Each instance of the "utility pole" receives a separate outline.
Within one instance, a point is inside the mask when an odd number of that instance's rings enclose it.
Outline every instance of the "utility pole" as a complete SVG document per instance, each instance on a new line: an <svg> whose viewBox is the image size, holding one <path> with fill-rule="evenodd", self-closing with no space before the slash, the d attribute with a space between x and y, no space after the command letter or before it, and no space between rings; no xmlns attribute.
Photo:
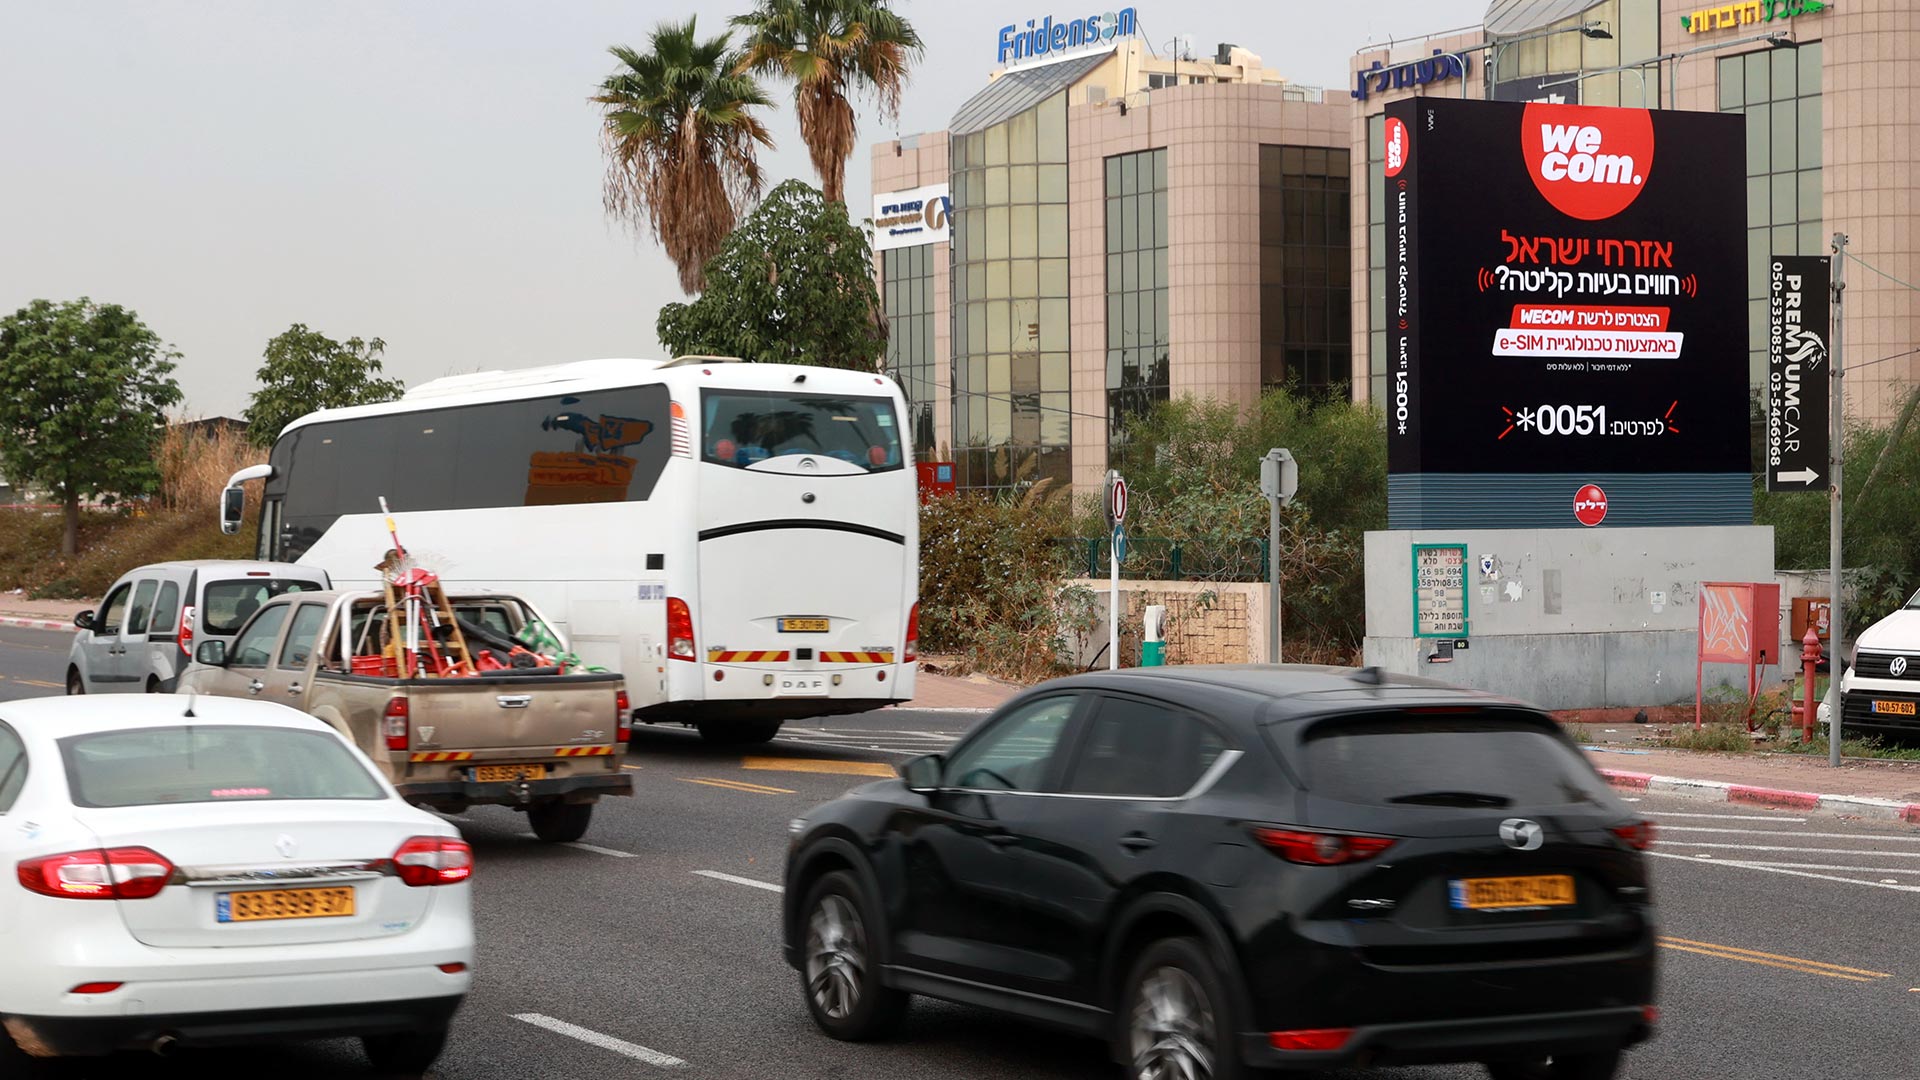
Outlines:
<svg viewBox="0 0 1920 1080"><path fill-rule="evenodd" d="M1268 663L1281 663L1281 638L1283 627L1281 612L1280 527L1280 508L1290 502L1298 489L1298 467L1289 450L1284 448L1271 448L1261 461L1260 485L1262 494L1269 502L1270 512L1268 552L1268 566L1270 581L1268 623Z"/></svg>
<svg viewBox="0 0 1920 1080"><path fill-rule="evenodd" d="M1842 468L1844 455L1843 365L1845 269L1849 236L1836 231L1833 235L1832 317L1830 360L1831 393L1830 398L1830 557L1831 579L1829 617L1831 654L1829 658L1829 722L1830 766L1840 766L1843 725L1840 685L1847 654L1844 645L1844 606L1842 576Z"/></svg>

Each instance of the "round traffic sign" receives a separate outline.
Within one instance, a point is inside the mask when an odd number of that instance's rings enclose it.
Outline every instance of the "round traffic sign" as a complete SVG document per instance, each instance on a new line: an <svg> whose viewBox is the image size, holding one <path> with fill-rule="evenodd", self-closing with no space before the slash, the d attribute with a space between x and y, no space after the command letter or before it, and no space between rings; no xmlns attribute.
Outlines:
<svg viewBox="0 0 1920 1080"><path fill-rule="evenodd" d="M1123 478L1116 475L1109 488L1108 499L1108 512L1112 521L1116 523L1123 522L1126 515L1128 499L1127 485Z"/></svg>

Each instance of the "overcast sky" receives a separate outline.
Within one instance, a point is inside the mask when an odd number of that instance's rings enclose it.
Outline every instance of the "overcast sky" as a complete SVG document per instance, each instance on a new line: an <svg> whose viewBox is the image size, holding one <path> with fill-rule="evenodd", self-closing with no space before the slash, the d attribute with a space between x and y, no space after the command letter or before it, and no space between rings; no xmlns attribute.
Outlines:
<svg viewBox="0 0 1920 1080"><path fill-rule="evenodd" d="M605 48L619 42L642 47L654 23L696 12L703 31L717 33L749 0L500 2L93 0L5 5L0 17L0 312L11 312L32 299L87 297L129 305L185 356L177 373L193 415L233 414L244 406L265 340L298 321L336 337L384 337L389 368L411 384L454 372L660 352L652 329L660 304L681 298L673 269L657 247L602 216L596 112L586 99L613 63ZM1157 43L1189 33L1199 54L1226 40L1247 47L1298 83L1343 87L1350 54L1364 44L1478 23L1487 0L1213 0L1203 3L1139 3L1141 31ZM906 94L897 130L865 107L847 185L860 218L868 215L866 144L896 133L940 129L991 70L999 26L1069 9L1038 0L897 3L929 45ZM767 182L813 176L792 119L790 87L776 84Z"/></svg>

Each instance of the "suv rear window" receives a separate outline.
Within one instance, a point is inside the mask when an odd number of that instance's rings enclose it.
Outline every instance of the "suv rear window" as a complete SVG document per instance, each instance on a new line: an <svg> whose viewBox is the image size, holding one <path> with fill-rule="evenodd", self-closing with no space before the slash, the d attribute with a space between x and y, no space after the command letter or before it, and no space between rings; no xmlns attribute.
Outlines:
<svg viewBox="0 0 1920 1080"><path fill-rule="evenodd" d="M208 582L204 588L202 607L196 619L201 632L223 635L236 634L251 615L272 598L287 593L318 590L322 587L316 582L291 579L269 578L244 578Z"/></svg>
<svg viewBox="0 0 1920 1080"><path fill-rule="evenodd" d="M742 468L771 457L808 454L830 457L876 472L900 468L903 464L900 436L892 400L887 397L849 397L778 392L709 390L703 393L701 425L702 457L707 462Z"/></svg>
<svg viewBox="0 0 1920 1080"><path fill-rule="evenodd" d="M1558 805L1603 801L1611 795L1606 784L1572 746L1538 722L1490 713L1428 715L1409 713L1385 713L1322 721L1307 731L1296 757L1306 789L1317 796L1353 803L1409 805Z"/></svg>
<svg viewBox="0 0 1920 1080"><path fill-rule="evenodd" d="M60 739L73 803L77 806L103 808L184 803L385 798L384 791L372 775L338 739L327 734L270 727L194 725L103 732Z"/></svg>

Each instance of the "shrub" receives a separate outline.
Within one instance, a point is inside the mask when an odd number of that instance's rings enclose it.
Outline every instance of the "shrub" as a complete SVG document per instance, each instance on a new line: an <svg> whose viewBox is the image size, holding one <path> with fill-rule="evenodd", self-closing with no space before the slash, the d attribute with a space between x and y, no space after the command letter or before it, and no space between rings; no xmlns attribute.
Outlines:
<svg viewBox="0 0 1920 1080"><path fill-rule="evenodd" d="M1661 742L1663 746L1678 749L1702 751L1747 751L1752 749L1754 741L1742 725L1711 723L1697 729L1690 725L1679 725L1673 728Z"/></svg>
<svg viewBox="0 0 1920 1080"><path fill-rule="evenodd" d="M1057 538L1065 534L1069 519L1061 494L1043 484L1022 497L962 493L929 501L921 510L921 574L920 645L925 652L960 652L976 670L1022 681L1035 681L1061 673L1060 654L1077 621L1087 618L1091 604L1062 596L1062 581L1071 574L1070 560Z"/></svg>

